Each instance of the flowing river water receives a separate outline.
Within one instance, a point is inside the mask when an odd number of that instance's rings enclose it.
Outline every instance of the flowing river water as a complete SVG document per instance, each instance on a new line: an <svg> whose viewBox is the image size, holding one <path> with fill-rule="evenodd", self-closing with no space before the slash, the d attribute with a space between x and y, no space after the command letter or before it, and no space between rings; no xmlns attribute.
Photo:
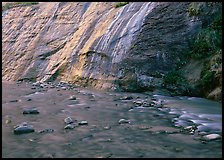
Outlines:
<svg viewBox="0 0 224 160"><path fill-rule="evenodd" d="M213 158L222 157L222 104L201 98L180 96L172 97L168 95L153 92L139 93L115 92L100 91L77 87L72 87L68 86L64 83L57 84L35 84L23 82L21 83L3 82L2 97L2 157L37 157L41 158L45 157L58 158L58 157L73 158L93 157L94 158L124 157L128 158L135 157L153 157L170 158L183 157L190 158L194 157L207 158ZM23 134L13 134L14 126L22 123L26 122L34 127L35 132ZM87 121L88 125L77 125L72 129L65 129L65 125L64 118L71 117L75 123L83 121ZM39 114L23 114L24 109L34 108L38 109ZM205 136L211 134L220 135L214 139L206 139ZM45 129L50 129L54 132L39 132ZM68 99L73 95L75 99Z"/></svg>

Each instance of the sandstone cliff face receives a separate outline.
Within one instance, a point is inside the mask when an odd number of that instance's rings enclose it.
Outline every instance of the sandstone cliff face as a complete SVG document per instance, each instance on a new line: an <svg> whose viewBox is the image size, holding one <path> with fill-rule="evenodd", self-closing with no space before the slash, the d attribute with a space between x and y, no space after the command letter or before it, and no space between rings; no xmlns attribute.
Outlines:
<svg viewBox="0 0 224 160"><path fill-rule="evenodd" d="M133 38L139 31L143 23L145 16L155 7L156 3L131 3L126 6L122 7L116 9L113 5L115 3L104 2L100 3L80 2L73 2L69 3L63 2L57 3L41 3L38 5L29 6L10 9L2 13L3 21L3 79L8 80L17 80L22 78L45 81L57 79L85 84L84 81L93 80L90 85L100 85L94 87L101 88L107 88L112 86L107 86L103 87L102 84L106 85L106 82L93 84L93 81L107 80L112 81L117 77L112 73L113 65L121 62L130 47Z"/></svg>
<svg viewBox="0 0 224 160"><path fill-rule="evenodd" d="M187 39L199 29L202 25L202 20L189 17L187 10L190 3L166 2L131 2L124 6L117 8L113 7L116 2L57 2L51 3L45 2L41 2L37 5L12 8L2 12L2 39L2 72L3 80L20 80L47 81L62 80L84 86L90 86L100 89L117 89L134 91L143 88L149 89L157 87L162 87L162 81L161 77L175 66L182 56L182 52L188 48Z"/></svg>

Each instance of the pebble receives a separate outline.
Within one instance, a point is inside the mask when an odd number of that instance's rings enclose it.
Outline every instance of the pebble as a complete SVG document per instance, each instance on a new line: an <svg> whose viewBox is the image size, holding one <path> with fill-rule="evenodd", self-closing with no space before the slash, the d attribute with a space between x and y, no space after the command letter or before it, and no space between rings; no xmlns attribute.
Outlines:
<svg viewBox="0 0 224 160"><path fill-rule="evenodd" d="M76 97L73 95L69 97L69 100L76 100Z"/></svg>
<svg viewBox="0 0 224 160"><path fill-rule="evenodd" d="M4 122L7 124L11 123L11 121L12 120L8 119Z"/></svg>
<svg viewBox="0 0 224 160"><path fill-rule="evenodd" d="M107 130L111 129L111 127L109 126L104 126L106 127L102 127Z"/></svg>
<svg viewBox="0 0 224 160"><path fill-rule="evenodd" d="M221 138L222 137L218 134L211 134L203 136L204 139L207 140L213 140Z"/></svg>
<svg viewBox="0 0 224 160"><path fill-rule="evenodd" d="M74 122L71 117L68 117L64 119L64 121L66 124L70 124Z"/></svg>
<svg viewBox="0 0 224 160"><path fill-rule="evenodd" d="M68 88L66 87L61 87L62 90L66 90Z"/></svg>
<svg viewBox="0 0 224 160"><path fill-rule="evenodd" d="M87 125L89 123L86 121L81 121L77 123L80 125Z"/></svg>
<svg viewBox="0 0 224 160"><path fill-rule="evenodd" d="M40 84L40 82L38 81L32 84L34 86L39 86Z"/></svg>
<svg viewBox="0 0 224 160"><path fill-rule="evenodd" d="M120 119L119 122L119 124L128 123L130 123L130 120L122 119Z"/></svg>
<svg viewBox="0 0 224 160"><path fill-rule="evenodd" d="M130 100L134 98L131 96L126 96L119 99L122 100Z"/></svg>
<svg viewBox="0 0 224 160"><path fill-rule="evenodd" d="M22 124L15 126L14 133L15 134L19 134L30 133L35 131L32 125L29 125L25 122L22 123Z"/></svg>
<svg viewBox="0 0 224 160"><path fill-rule="evenodd" d="M133 101L134 104L138 105L142 105L143 103L143 101Z"/></svg>
<svg viewBox="0 0 224 160"><path fill-rule="evenodd" d="M75 125L73 124L69 124L65 126L64 129L74 129L75 127Z"/></svg>
<svg viewBox="0 0 224 160"><path fill-rule="evenodd" d="M54 132L54 129L46 128L48 129L44 129L40 131L38 132L40 133L50 133Z"/></svg>
<svg viewBox="0 0 224 160"><path fill-rule="evenodd" d="M33 109L25 109L23 110L23 114L39 114L39 111L35 108L31 108Z"/></svg>
<svg viewBox="0 0 224 160"><path fill-rule="evenodd" d="M26 100L28 101L32 101L32 99L30 98L28 99Z"/></svg>

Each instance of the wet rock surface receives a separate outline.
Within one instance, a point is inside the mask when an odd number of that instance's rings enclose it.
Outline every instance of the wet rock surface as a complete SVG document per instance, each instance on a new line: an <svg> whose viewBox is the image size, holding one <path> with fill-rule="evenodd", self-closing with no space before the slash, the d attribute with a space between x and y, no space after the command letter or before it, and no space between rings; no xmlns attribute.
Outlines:
<svg viewBox="0 0 224 160"><path fill-rule="evenodd" d="M32 125L30 125L25 122L22 123L14 127L15 129L14 130L14 134L21 134L30 133L35 131Z"/></svg>
<svg viewBox="0 0 224 160"><path fill-rule="evenodd" d="M31 158L52 157L56 158L65 157L71 158L100 157L114 158L121 157L144 157L149 157L172 158L176 157L183 158L189 157L212 158L222 157L222 132L219 124L221 116L214 103L212 109L202 114L193 108L198 106L191 101L195 98L179 97L164 97L156 95L153 93L131 93L105 92L74 87L72 89L59 89L64 86L64 83L47 83L41 87L36 84L37 90L31 89L33 83L3 83L2 118L2 157L22 157ZM37 106L41 114L25 116L21 113L25 106L30 106L31 102L33 106ZM68 99L72 94L77 98L78 102ZM8 103L13 99L20 99L20 103ZM122 100L123 97L133 97L129 100ZM181 109L177 104L176 98L180 101ZM28 97L32 98L32 102L27 101ZM89 98L94 96L95 102ZM14 135L15 131L21 135ZM203 102L203 108L207 108ZM22 133L32 133L32 134L20 134ZM200 101L208 103L206 100ZM55 86L53 89L49 86ZM34 129L39 131L35 133Z"/></svg>
<svg viewBox="0 0 224 160"><path fill-rule="evenodd" d="M39 112L37 108L32 108L30 109L25 109L23 110L23 114L39 114Z"/></svg>

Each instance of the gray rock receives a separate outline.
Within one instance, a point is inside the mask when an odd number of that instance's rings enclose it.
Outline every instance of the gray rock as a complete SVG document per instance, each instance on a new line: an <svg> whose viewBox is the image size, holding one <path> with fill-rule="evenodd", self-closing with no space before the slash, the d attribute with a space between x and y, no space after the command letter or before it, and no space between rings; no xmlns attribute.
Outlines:
<svg viewBox="0 0 224 160"><path fill-rule="evenodd" d="M7 124L11 123L11 121L12 120L8 119L4 122Z"/></svg>
<svg viewBox="0 0 224 160"><path fill-rule="evenodd" d="M69 97L69 100L76 100L76 97L73 95Z"/></svg>
<svg viewBox="0 0 224 160"><path fill-rule="evenodd" d="M119 99L122 100L130 100L134 98L131 96L126 96Z"/></svg>
<svg viewBox="0 0 224 160"><path fill-rule="evenodd" d="M69 124L65 126L64 129L74 129L75 127L75 125L73 124Z"/></svg>
<svg viewBox="0 0 224 160"><path fill-rule="evenodd" d="M66 87L61 87L62 90L66 90L68 88Z"/></svg>
<svg viewBox="0 0 224 160"><path fill-rule="evenodd" d="M8 102L18 102L18 100L11 100Z"/></svg>
<svg viewBox="0 0 224 160"><path fill-rule="evenodd" d="M204 139L209 141L212 140L218 139L222 137L218 134L211 134L203 136Z"/></svg>
<svg viewBox="0 0 224 160"><path fill-rule="evenodd" d="M50 133L54 132L54 129L48 128L46 129L42 129L44 130L39 131L39 133Z"/></svg>
<svg viewBox="0 0 224 160"><path fill-rule="evenodd" d="M35 108L31 108L33 109L25 109L23 110L23 114L39 114L39 111Z"/></svg>
<svg viewBox="0 0 224 160"><path fill-rule="evenodd" d="M34 86L39 86L41 84L40 81L38 81L32 84Z"/></svg>
<svg viewBox="0 0 224 160"><path fill-rule="evenodd" d="M130 120L122 119L120 119L119 122L119 124L128 123L130 123Z"/></svg>
<svg viewBox="0 0 224 160"><path fill-rule="evenodd" d="M70 124L74 122L71 117L68 117L64 119L64 121L66 124Z"/></svg>
<svg viewBox="0 0 224 160"><path fill-rule="evenodd" d="M137 101L133 101L134 104L138 105L142 105L143 103L144 102L139 100Z"/></svg>
<svg viewBox="0 0 224 160"><path fill-rule="evenodd" d="M106 127L102 127L107 130L111 129L111 127L109 126L104 126Z"/></svg>
<svg viewBox="0 0 224 160"><path fill-rule="evenodd" d="M26 100L28 101L32 101L32 99L30 98L28 99Z"/></svg>
<svg viewBox="0 0 224 160"><path fill-rule="evenodd" d="M29 125L25 122L22 123L22 124L15 126L14 133L15 134L19 134L30 133L35 131L32 125Z"/></svg>
<svg viewBox="0 0 224 160"><path fill-rule="evenodd" d="M81 121L77 123L80 125L87 125L89 123L86 121Z"/></svg>

